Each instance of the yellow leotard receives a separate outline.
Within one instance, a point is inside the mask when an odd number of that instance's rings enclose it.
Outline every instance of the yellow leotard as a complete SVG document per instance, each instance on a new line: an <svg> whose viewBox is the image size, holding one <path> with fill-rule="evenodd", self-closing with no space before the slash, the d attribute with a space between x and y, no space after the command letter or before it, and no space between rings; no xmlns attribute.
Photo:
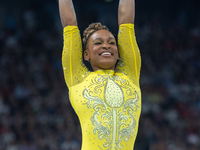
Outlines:
<svg viewBox="0 0 200 150"><path fill-rule="evenodd" d="M76 26L68 26L64 28L64 43L62 59L65 80L69 90L69 95L71 104L78 116L80 121L82 132L82 150L133 150L134 145L138 129L138 124L141 111L141 93L139 85L139 81L141 61L140 53L136 42L134 28L134 24L122 24L119 29L118 40L118 47L120 55L120 60L115 70L98 70L90 73L82 61L82 45L78 27Z"/></svg>

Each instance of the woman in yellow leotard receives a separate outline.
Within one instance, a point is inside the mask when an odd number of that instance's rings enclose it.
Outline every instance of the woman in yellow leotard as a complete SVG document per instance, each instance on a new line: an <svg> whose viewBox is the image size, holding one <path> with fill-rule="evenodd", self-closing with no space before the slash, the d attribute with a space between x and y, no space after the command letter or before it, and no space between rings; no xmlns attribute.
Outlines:
<svg viewBox="0 0 200 150"><path fill-rule="evenodd" d="M118 17L119 30L118 37L118 47L114 37L105 26L103 26L99 23L92 23L84 32L83 39L84 45L84 60L88 61L91 64L93 71L89 71L82 61L82 43L77 24L75 12L73 6L72 0L59 0L59 5L61 21L64 28L64 42L62 58L62 62L65 80L69 90L69 95L71 104L78 116L80 121L82 132L82 150L133 150L138 128L138 124L141 111L141 92L139 82L141 59L139 50L136 42L134 29L135 4L134 0L120 0L119 4ZM120 54L120 60L118 54Z"/></svg>

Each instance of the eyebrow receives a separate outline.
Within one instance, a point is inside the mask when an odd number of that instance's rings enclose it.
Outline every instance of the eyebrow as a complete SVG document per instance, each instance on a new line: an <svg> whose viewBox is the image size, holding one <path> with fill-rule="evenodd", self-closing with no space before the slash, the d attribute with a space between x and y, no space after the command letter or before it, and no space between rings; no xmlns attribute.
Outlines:
<svg viewBox="0 0 200 150"><path fill-rule="evenodd" d="M92 41L101 40L102 40L102 38L97 38ZM115 39L112 37L107 38L110 40Z"/></svg>

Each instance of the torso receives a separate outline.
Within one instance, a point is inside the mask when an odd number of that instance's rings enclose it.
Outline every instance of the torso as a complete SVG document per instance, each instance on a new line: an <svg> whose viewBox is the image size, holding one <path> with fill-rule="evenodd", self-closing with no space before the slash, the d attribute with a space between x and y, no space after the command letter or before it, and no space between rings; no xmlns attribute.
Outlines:
<svg viewBox="0 0 200 150"><path fill-rule="evenodd" d="M72 105L79 118L82 130L82 150L118 150L122 149L125 150L129 150L133 149L135 140L137 134L138 126L139 119L141 111L141 93L140 88L133 84L133 83L125 74L121 73L116 73L113 71L109 71L97 70L99 71L92 72L87 76L83 82L74 86L70 87L69 91L70 99Z"/></svg>

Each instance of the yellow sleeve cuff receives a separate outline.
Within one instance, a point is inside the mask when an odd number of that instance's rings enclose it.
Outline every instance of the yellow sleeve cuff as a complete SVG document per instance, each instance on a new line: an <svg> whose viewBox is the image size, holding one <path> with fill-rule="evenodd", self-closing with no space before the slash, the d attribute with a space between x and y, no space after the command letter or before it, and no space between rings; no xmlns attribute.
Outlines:
<svg viewBox="0 0 200 150"><path fill-rule="evenodd" d="M134 29L134 24L130 23L124 23L126 24L122 24L118 27L120 28L125 27L132 29Z"/></svg>
<svg viewBox="0 0 200 150"><path fill-rule="evenodd" d="M69 26L64 27L63 32L67 32L79 30L77 26L73 26L67 25Z"/></svg>

